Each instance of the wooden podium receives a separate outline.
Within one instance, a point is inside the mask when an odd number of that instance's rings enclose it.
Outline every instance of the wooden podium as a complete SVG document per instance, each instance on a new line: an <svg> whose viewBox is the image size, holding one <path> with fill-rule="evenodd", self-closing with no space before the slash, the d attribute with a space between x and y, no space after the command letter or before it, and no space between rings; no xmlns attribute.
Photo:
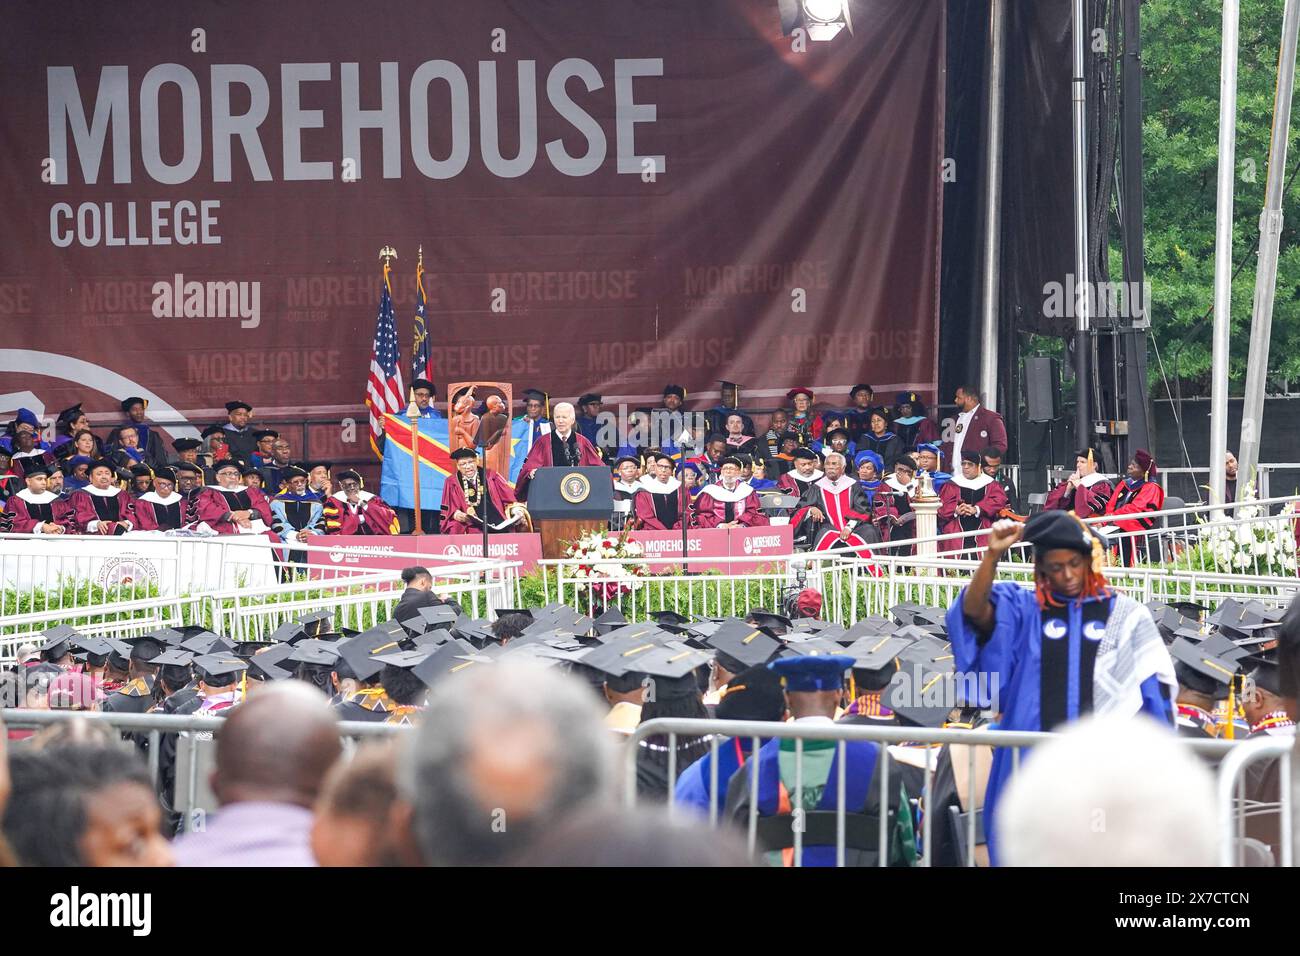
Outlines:
<svg viewBox="0 0 1300 956"><path fill-rule="evenodd" d="M581 519L574 520L550 519L534 521L534 526L540 535L543 558L564 558L567 545L590 531L606 531L609 520Z"/></svg>
<svg viewBox="0 0 1300 956"><path fill-rule="evenodd" d="M606 466L540 467L528 487L528 507L535 528L540 534L543 556L547 558L562 558L568 543L591 531L606 531L613 508L611 472Z"/></svg>

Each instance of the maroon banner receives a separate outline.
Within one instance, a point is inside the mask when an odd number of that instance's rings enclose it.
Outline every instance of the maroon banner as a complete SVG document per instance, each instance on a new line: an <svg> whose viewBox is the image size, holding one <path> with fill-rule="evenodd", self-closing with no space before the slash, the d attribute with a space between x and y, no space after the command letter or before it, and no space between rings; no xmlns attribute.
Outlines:
<svg viewBox="0 0 1300 956"><path fill-rule="evenodd" d="M689 530L686 543L688 559L719 558L718 562L700 561L689 564L690 571L716 571L724 573L741 573L761 570L764 563L760 559L767 556L789 555L793 549L793 529L787 525L755 528ZM646 559L679 559L682 552L682 535L680 531L636 531L629 534L629 539L643 546ZM667 570L665 564L651 565L652 573L662 573Z"/></svg>
<svg viewBox="0 0 1300 956"><path fill-rule="evenodd" d="M541 540L539 534L505 533L489 535L489 558L494 559L523 562L520 573L527 574L534 570L542 555ZM420 553L453 561L465 561L482 559L483 553L483 543L481 535L426 535L418 537ZM436 571L437 563L431 563L430 569Z"/></svg>
<svg viewBox="0 0 1300 956"><path fill-rule="evenodd" d="M312 537L311 544L329 547L329 551L308 551L308 565L319 568L349 569L400 570L421 560L408 555L415 554L429 557L427 564L435 574L441 564L476 560L482 558L482 538L474 535L369 536L353 535ZM542 556L540 538L537 534L493 534L488 542L490 558L523 562L521 573L530 573ZM391 557L398 552L407 557Z"/></svg>
<svg viewBox="0 0 1300 956"><path fill-rule="evenodd" d="M419 551L417 543L421 538L408 536L318 535L311 538L310 542L313 546L328 547L328 551L307 551L309 568L321 570L311 575L328 577L326 569L344 570L356 573L365 570L391 570L398 571L417 563L419 559L409 556ZM392 557L399 552L405 557Z"/></svg>
<svg viewBox="0 0 1300 956"><path fill-rule="evenodd" d="M668 381L686 385L696 407L713 405L719 378L740 383L751 406L779 405L790 385L812 386L826 405L846 405L849 386L864 380L881 392L934 389L943 159L945 3L878 0L830 42L782 36L776 0L531 0L527 3L401 0L365 7L341 0L287 0L269 5L75 1L58 5L11 4L0 15L0 263L0 403L48 414L81 399L90 413L116 413L120 398L143 395L155 422L179 415L205 425L233 398L252 403L262 419L298 415L340 420L338 457L359 457L367 446L365 422L347 429L363 399L380 289L379 249L391 245L403 378L408 384L417 256L422 247L434 378L499 380L548 389L556 399L596 390L609 402L650 402Z"/></svg>

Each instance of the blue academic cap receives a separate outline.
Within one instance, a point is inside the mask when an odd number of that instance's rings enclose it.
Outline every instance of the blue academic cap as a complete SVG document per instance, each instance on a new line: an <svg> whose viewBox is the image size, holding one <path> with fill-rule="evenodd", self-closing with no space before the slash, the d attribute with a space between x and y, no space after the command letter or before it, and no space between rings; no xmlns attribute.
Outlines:
<svg viewBox="0 0 1300 956"><path fill-rule="evenodd" d="M812 692L842 689L845 672L854 666L855 659L845 655L819 655L781 658L768 665L783 681L786 690L792 692Z"/></svg>

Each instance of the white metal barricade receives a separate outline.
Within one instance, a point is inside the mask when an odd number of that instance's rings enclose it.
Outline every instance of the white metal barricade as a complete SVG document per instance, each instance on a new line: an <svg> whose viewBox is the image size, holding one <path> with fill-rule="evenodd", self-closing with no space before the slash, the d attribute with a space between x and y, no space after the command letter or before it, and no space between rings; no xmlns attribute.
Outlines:
<svg viewBox="0 0 1300 956"><path fill-rule="evenodd" d="M669 813L678 812L675 789L679 770L676 761L679 737L707 741L710 766L707 819L714 828L725 823L718 811L718 795L729 795L728 781L718 779L718 755L724 740L743 739L750 741L750 753L743 766L753 768L753 756L763 744L772 739L795 740L795 794L803 790L804 742L829 741L836 743L835 853L837 866L845 866L846 853L847 815L857 811L846 806L846 744L859 740L883 746L897 759L899 748L926 748L922 771L923 783L916 808L920 818L920 866L933 866L933 849L936 844L935 819L938 809L925 802L934 792L937 761L929 756L943 746L961 748L960 758L965 764L966 791L955 793L962 800L959 835L965 866L975 866L982 823L983 782L977 769L980 749L1012 749L1013 774L1019 770L1022 751L1055 737L1054 733L952 728L941 729L837 723L764 722L658 718L640 724L625 744L624 759L625 800L630 807L637 803L637 765L641 742L653 737L666 739L668 789L666 795ZM743 769L732 779L748 790L746 819L730 821L745 827L748 851L753 855L758 849L759 811L759 775ZM1172 738L1199 755L1217 759L1235 753L1243 744L1226 741ZM879 790L878 808L887 808L896 779L891 783L889 761L877 760L871 786ZM891 822L888 813L876 813L877 866L888 866ZM794 866L802 866L804 836L803 817L792 815L790 838ZM938 825L952 824L950 820L941 820Z"/></svg>

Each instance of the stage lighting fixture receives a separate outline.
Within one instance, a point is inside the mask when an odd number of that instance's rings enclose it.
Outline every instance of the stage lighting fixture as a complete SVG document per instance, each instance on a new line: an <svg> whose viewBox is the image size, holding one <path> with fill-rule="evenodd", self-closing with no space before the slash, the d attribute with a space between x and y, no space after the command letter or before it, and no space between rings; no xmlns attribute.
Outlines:
<svg viewBox="0 0 1300 956"><path fill-rule="evenodd" d="M852 32L848 0L778 0L784 34L789 35L797 28L804 28L810 41L829 41L845 28Z"/></svg>

